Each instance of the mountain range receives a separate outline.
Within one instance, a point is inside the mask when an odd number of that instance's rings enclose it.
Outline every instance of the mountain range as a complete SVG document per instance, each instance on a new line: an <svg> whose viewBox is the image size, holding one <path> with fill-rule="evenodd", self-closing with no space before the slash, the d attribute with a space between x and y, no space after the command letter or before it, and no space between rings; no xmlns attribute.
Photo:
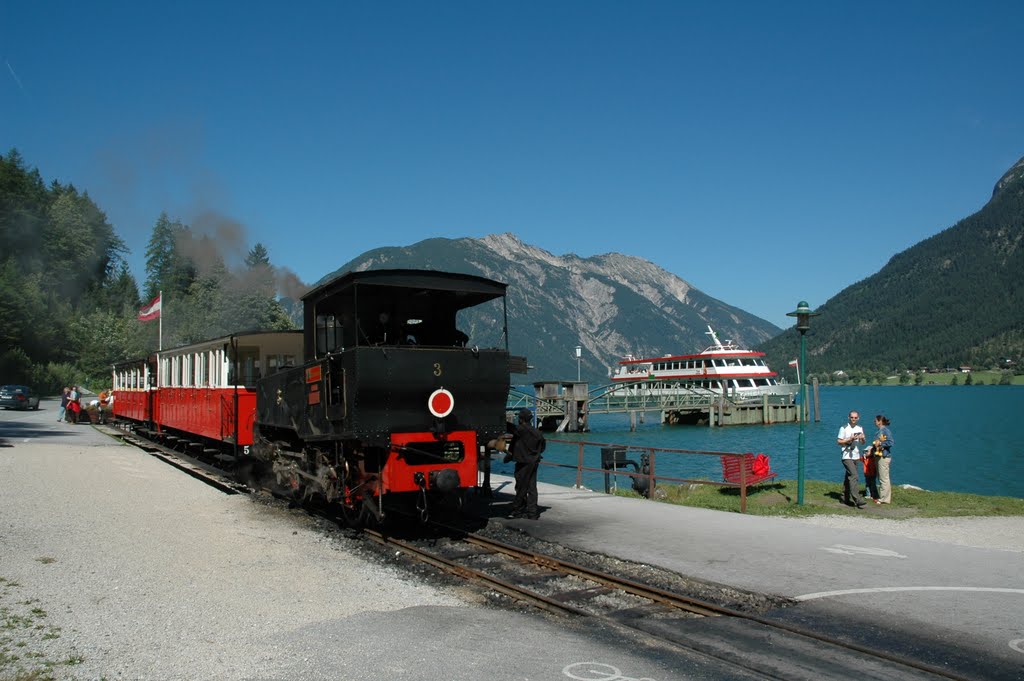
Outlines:
<svg viewBox="0 0 1024 681"><path fill-rule="evenodd" d="M479 275L509 283L508 310L511 353L527 356L531 369L528 380L572 380L578 368L584 380L600 384L624 355L651 356L691 353L710 345L706 327L712 326L720 338L765 351L771 367L789 375L788 360L796 356L800 340L794 327L784 331L769 322L704 293L685 280L641 258L615 253L583 258L573 254L555 255L506 233L481 238L428 239L406 247L388 247L369 250L320 280L325 281L346 271L387 268L426 268ZM807 337L809 373L828 372L851 368L883 372L971 364L992 366L1020 360L1024 345L1024 162L1022 158L999 179L987 204L975 214L892 257L879 272L842 290L818 309ZM579 366L574 351L581 346Z"/></svg>
<svg viewBox="0 0 1024 681"><path fill-rule="evenodd" d="M609 370L628 354L641 356L700 351L710 343L706 326L711 325L722 340L727 338L748 346L760 344L781 331L769 322L705 294L686 281L641 258L614 253L584 258L571 254L559 256L523 242L507 232L482 238L428 239L406 247L389 247L370 250L323 278L322 282L350 270L393 268L422 268L473 274L508 283L508 318L511 353L526 356L531 367L528 380L574 380L578 369L583 379L595 383L605 381ZM575 347L582 347L578 366Z"/></svg>

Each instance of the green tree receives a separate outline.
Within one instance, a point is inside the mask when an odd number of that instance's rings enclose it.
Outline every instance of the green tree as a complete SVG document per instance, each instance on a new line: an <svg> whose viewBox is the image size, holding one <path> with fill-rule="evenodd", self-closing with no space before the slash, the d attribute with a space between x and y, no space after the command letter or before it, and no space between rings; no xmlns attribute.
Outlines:
<svg viewBox="0 0 1024 681"><path fill-rule="evenodd" d="M161 213L153 229L146 251L146 266L147 278L145 284L144 299L149 300L155 297L161 289L173 298L187 292L198 276L195 264L181 251L180 244L192 238L187 226L177 221L171 221L165 213Z"/></svg>
<svg viewBox="0 0 1024 681"><path fill-rule="evenodd" d="M261 265L270 266L269 254L263 243L257 242L247 255L245 259L246 266L250 269L254 269Z"/></svg>

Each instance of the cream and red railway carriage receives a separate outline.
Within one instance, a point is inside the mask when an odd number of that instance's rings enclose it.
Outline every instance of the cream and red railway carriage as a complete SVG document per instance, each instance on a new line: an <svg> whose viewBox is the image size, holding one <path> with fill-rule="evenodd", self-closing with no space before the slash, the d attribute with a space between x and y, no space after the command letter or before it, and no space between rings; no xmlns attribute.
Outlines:
<svg viewBox="0 0 1024 681"><path fill-rule="evenodd" d="M256 384L260 379L301 362L302 352L302 330L241 333L157 352L144 360L122 363L114 367L114 416L143 425L162 435L182 435L212 447L233 450L251 445L256 406Z"/></svg>

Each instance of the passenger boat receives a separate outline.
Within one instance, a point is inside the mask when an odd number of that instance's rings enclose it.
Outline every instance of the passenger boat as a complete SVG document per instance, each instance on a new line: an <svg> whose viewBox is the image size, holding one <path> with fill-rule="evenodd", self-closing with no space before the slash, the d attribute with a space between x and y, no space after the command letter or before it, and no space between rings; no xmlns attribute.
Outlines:
<svg viewBox="0 0 1024 681"><path fill-rule="evenodd" d="M611 374L612 383L644 381L650 389L687 389L699 392L711 392L721 395L725 389L736 399L760 399L762 395L779 396L792 403L798 389L798 384L788 384L769 368L763 358L765 353L742 349L730 340L720 341L712 327L708 326L708 333L713 343L700 353L689 355L667 355L657 358L637 358L628 354Z"/></svg>

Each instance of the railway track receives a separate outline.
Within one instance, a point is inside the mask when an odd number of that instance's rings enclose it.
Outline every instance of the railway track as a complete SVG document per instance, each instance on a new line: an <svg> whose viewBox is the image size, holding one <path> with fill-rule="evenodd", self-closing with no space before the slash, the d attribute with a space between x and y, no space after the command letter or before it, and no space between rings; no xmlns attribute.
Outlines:
<svg viewBox="0 0 1024 681"><path fill-rule="evenodd" d="M898 679L952 679L963 681L971 678L920 660L852 642L830 633L799 626L753 611L726 606L643 583L473 533L447 528L451 535L444 540L414 541L393 538L376 531L364 530L363 534L377 543L518 600L532 604L551 613L596 619L615 629L630 631L642 640L681 647L762 678L815 680L832 676Z"/></svg>
<svg viewBox="0 0 1024 681"><path fill-rule="evenodd" d="M885 678L893 681L939 679L966 681L972 677L918 659L859 643L829 632L829 627L812 628L797 625L763 613L763 609L778 613L782 603L768 599L760 609L725 605L624 577L448 525L433 523L434 535L427 539L405 539L364 528L360 536L418 561L554 615L591 619L648 644L678 648L716 660L742 674L755 678L815 681L833 677ZM210 464L140 436L111 429L111 434L229 495L251 491Z"/></svg>

